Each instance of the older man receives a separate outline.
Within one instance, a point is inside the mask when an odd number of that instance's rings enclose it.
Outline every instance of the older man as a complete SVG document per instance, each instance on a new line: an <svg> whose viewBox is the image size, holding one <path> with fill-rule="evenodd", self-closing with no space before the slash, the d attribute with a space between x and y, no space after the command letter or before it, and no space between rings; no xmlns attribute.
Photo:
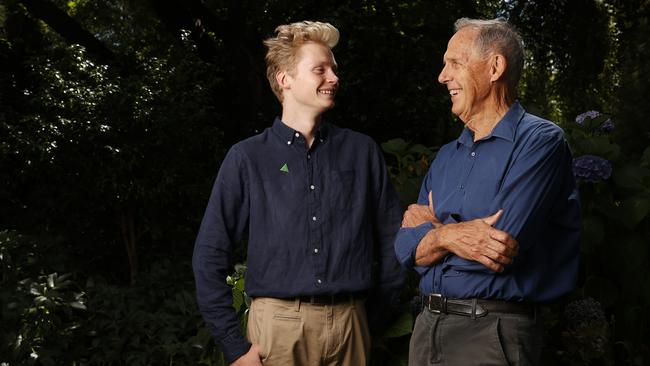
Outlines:
<svg viewBox="0 0 650 366"><path fill-rule="evenodd" d="M536 315L536 305L559 297L574 289L578 268L580 210L571 166L572 158L561 129L551 122L527 113L516 100L516 87L523 68L523 43L518 33L504 20L475 20L464 18L458 20L444 56L444 67L438 79L449 91L453 112L466 125L460 137L441 148L422 185L418 202L407 210L395 243L396 254L403 266L416 270L421 276L420 287L425 305L415 324L409 356L409 365L529 365L538 363L541 347L541 328Z"/></svg>

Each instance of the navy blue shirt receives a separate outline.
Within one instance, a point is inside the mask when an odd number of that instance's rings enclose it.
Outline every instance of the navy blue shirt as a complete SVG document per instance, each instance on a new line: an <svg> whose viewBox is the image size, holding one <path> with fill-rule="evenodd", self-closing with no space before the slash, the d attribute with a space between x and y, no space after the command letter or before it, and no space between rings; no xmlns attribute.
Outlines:
<svg viewBox="0 0 650 366"><path fill-rule="evenodd" d="M393 245L402 217L402 210L389 178L382 155L375 142L363 134L329 125L320 128L310 149L302 135L276 119L271 127L259 134L234 145L227 154L219 170L195 245L193 261L199 308L209 328L223 351L227 361L231 362L249 350L250 345L241 333L232 304L231 290L226 284L226 277L232 267L231 258L234 246L244 235L248 236L246 291L250 297L264 296L282 298L307 295L370 292L377 294L386 302L396 302L404 279L404 272L394 256Z"/></svg>
<svg viewBox="0 0 650 366"><path fill-rule="evenodd" d="M442 147L424 180L417 203L428 204L428 191L432 192L435 213L443 224L472 220L492 215L500 209L504 209L503 215L495 226L517 239L520 247L514 262L501 273L495 273L478 262L466 260L451 253L433 265L425 267L414 266L414 254L417 246L426 233L434 228L430 222L414 228L402 228L396 237L395 248L399 260L405 267L414 269L421 275L420 288L424 294L439 293L451 298L488 298L514 301L537 302L554 299L572 290L575 286L579 262L579 237L581 225L580 207L572 167L572 158L562 131L557 125L525 112L517 101L488 136L474 143L472 131L465 128L458 139Z"/></svg>

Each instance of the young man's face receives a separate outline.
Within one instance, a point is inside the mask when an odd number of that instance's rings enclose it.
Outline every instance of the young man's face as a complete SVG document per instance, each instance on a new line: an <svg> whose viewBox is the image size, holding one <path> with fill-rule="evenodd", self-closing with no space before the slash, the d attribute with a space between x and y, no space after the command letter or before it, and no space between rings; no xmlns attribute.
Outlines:
<svg viewBox="0 0 650 366"><path fill-rule="evenodd" d="M309 109L314 111L319 114L332 107L333 107L335 95L338 88L338 78L335 72L337 65L331 50L326 46L320 43L308 42L300 47L297 54L297 61L294 71L287 73L287 87L284 88L283 93L284 98L283 105L285 108L290 107L294 108Z"/></svg>
<svg viewBox="0 0 650 366"><path fill-rule="evenodd" d="M452 112L466 123L474 116L484 111L491 86L488 62L480 57L474 49L474 41L479 31L469 28L462 28L450 39L447 49L443 57L444 66L438 78L439 82L446 85L450 94L452 103Z"/></svg>

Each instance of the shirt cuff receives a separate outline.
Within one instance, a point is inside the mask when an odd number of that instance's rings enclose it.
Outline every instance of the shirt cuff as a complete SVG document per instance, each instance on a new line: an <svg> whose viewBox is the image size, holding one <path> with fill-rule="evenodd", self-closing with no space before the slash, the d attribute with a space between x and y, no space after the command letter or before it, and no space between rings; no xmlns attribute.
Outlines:
<svg viewBox="0 0 650 366"><path fill-rule="evenodd" d="M430 222L426 222L416 227L410 228L400 228L400 229L396 237L395 250L398 260L403 267L410 269L414 268L415 263L414 262L415 252L418 245L422 239L428 232L434 228L433 224Z"/></svg>
<svg viewBox="0 0 650 366"><path fill-rule="evenodd" d="M226 359L226 364L230 364L245 354L250 350L251 344L249 341L238 332L237 333L228 335L220 341L220 347L224 355L225 361Z"/></svg>

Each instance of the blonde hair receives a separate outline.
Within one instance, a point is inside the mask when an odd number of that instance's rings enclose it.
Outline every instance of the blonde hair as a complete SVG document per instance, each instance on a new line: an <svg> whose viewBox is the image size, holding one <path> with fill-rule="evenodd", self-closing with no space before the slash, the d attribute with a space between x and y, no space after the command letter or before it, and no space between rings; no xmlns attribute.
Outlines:
<svg viewBox="0 0 650 366"><path fill-rule="evenodd" d="M298 51L302 45L308 42L315 42L323 44L327 46L331 49L338 43L339 37L339 31L332 25L328 23L309 21L303 21L279 26L275 30L277 36L266 39L264 43L268 50L265 58L267 66L267 78L274 93L278 99L282 102L282 90L276 79L277 73L286 70L292 74L296 64Z"/></svg>

